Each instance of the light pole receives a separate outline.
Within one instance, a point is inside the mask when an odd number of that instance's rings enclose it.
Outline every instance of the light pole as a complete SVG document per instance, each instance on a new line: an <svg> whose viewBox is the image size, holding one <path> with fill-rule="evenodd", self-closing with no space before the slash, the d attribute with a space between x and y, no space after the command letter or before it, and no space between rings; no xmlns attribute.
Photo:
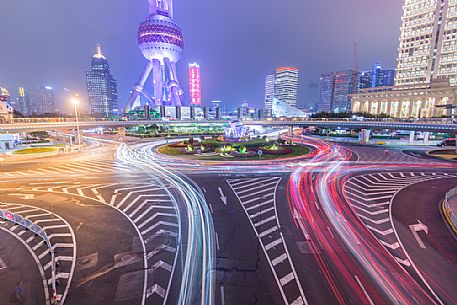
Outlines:
<svg viewBox="0 0 457 305"><path fill-rule="evenodd" d="M78 147L80 151L81 149L81 137L79 124L78 111L77 107L79 103L79 99L73 97L72 102L74 104L74 108L76 121L78 137Z"/></svg>

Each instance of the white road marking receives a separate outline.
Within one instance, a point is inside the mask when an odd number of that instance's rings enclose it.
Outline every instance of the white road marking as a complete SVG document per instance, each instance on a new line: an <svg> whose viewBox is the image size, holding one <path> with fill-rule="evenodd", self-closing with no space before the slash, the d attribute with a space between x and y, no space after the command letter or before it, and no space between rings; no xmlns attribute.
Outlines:
<svg viewBox="0 0 457 305"><path fill-rule="evenodd" d="M7 266L4 262L0 256L0 270L6 269L7 267Z"/></svg>
<svg viewBox="0 0 457 305"><path fill-rule="evenodd" d="M362 290L370 304L371 305L375 305L375 304L369 295L365 288L362 284L358 277L355 274L355 278L358 284Z"/></svg>
<svg viewBox="0 0 457 305"><path fill-rule="evenodd" d="M428 234L428 227L425 225L420 221L418 221L418 224L412 225L409 226L410 229L413 235L421 248L425 249L426 247L424 243L420 237L418 233L418 232L423 231L427 234Z"/></svg>
<svg viewBox="0 0 457 305"><path fill-rule="evenodd" d="M216 244L217 250L220 250L220 246L219 241L218 234L216 231L215 235L216 239Z"/></svg>
<svg viewBox="0 0 457 305"><path fill-rule="evenodd" d="M221 305L225 305L225 291L224 286L221 286Z"/></svg>

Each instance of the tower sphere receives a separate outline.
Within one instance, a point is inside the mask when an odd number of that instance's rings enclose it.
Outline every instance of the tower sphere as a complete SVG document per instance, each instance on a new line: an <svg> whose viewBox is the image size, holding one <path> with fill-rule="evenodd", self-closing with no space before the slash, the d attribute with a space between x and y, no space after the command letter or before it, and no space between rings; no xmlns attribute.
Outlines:
<svg viewBox="0 0 457 305"><path fill-rule="evenodd" d="M151 16L144 22L140 23L137 36L139 48L146 59L151 60L156 59L162 62L164 58L169 58L171 62L176 62L180 60L182 52L184 48L184 39L180 27L168 17L160 15L154 15L156 16Z"/></svg>

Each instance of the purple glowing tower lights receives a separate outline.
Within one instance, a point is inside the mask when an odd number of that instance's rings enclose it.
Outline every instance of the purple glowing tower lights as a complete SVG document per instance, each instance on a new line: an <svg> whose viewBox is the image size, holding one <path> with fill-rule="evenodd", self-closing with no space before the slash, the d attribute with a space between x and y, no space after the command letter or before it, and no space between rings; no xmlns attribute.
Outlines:
<svg viewBox="0 0 457 305"><path fill-rule="evenodd" d="M132 110L138 98L142 95L153 105L160 106L183 106L182 91L179 85L176 74L176 63L180 60L182 52L184 48L184 39L180 28L173 20L173 0L149 0L149 17L143 22L139 26L137 38L139 47L143 55L148 61L140 77L138 82L134 85L134 89L130 96L124 111L126 113ZM144 89L145 83L152 75L153 96L149 95Z"/></svg>

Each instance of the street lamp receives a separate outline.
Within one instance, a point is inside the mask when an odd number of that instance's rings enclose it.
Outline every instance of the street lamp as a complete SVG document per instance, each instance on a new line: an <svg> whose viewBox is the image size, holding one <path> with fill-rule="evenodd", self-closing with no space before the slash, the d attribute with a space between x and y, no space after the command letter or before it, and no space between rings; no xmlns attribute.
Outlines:
<svg viewBox="0 0 457 305"><path fill-rule="evenodd" d="M79 99L73 97L72 102L74 104L74 108L76 121L78 137L78 145L80 151L81 149L81 137L79 124L78 111L77 107L79 104Z"/></svg>

